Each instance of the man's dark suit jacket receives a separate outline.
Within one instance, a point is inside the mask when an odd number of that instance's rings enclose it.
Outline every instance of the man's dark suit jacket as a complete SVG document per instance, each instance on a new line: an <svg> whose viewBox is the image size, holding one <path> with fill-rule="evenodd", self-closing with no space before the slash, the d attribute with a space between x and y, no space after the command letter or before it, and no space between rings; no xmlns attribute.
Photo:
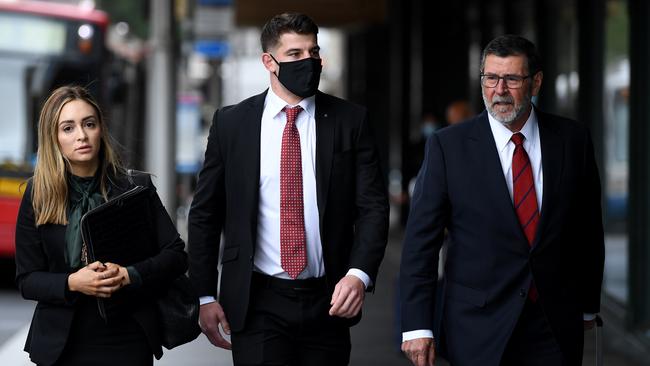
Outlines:
<svg viewBox="0 0 650 366"><path fill-rule="evenodd" d="M232 330L237 331L243 328L248 307L259 211L260 149L261 122L266 94L265 92L215 112L203 164L189 216L189 242L190 276L200 296L218 296ZM316 95L316 180L321 242L328 286L332 289L351 267L365 271L374 283L387 241L388 213L387 196L376 149L369 132L365 108L319 92ZM222 259L221 288L218 290L218 256L222 231L225 238Z"/></svg>
<svg viewBox="0 0 650 366"><path fill-rule="evenodd" d="M81 294L70 292L67 287L68 276L74 271L66 263L64 256L66 225L45 224L36 228L31 196L32 187L31 180L27 185L19 211L16 230L16 281L24 299L38 300L24 349L30 354L31 360L40 365L51 365L58 359L66 344L75 312L75 304ZM162 355L162 351L156 311L153 300L165 287L186 270L187 261L183 242L158 197L148 174L139 174L133 175L134 182L139 185L148 186L155 197L154 217L157 230L157 238L159 253L148 259L133 265L140 275L142 282L138 288L126 287L120 290L127 292L129 306L133 306L133 317L143 328L149 342L152 352L159 359ZM131 187L127 175L112 178L109 199L126 191Z"/></svg>
<svg viewBox="0 0 650 366"><path fill-rule="evenodd" d="M431 137L427 144L424 163L418 176L404 243L401 271L402 330L431 329L435 312L441 312L442 325L436 339L447 346L441 350L455 366L498 365L527 298L527 292L533 279L538 290L540 302L563 354L574 365L580 365L583 343L583 313L598 313L604 261L604 245L600 200L600 184L591 140L585 127L574 121L536 111L538 117L543 169L543 194L540 220L532 250L529 245L518 221L506 183L486 112L462 124L443 129ZM445 270L442 308L435 309L438 257L446 227L450 237Z"/></svg>

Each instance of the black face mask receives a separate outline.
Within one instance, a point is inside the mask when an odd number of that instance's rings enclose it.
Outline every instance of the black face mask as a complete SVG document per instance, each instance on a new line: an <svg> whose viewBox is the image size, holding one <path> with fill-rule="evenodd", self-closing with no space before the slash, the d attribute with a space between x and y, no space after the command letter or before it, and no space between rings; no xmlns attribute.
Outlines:
<svg viewBox="0 0 650 366"><path fill-rule="evenodd" d="M279 65L280 69L276 75L281 84L288 90L295 95L304 98L310 97L315 94L318 88L322 68L321 59L311 58L311 57L296 61L288 62L279 62L271 55L274 61Z"/></svg>

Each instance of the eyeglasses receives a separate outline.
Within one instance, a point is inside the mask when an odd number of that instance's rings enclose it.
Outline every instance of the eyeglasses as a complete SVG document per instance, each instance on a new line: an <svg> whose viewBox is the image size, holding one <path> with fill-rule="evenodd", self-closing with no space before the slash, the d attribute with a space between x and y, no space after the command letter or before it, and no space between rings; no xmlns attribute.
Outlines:
<svg viewBox="0 0 650 366"><path fill-rule="evenodd" d="M484 87L491 88L497 87L500 79L503 79L508 89L517 89L522 87L524 80L531 77L532 75L521 76L515 75L510 75L500 76L492 74L481 74L481 82Z"/></svg>

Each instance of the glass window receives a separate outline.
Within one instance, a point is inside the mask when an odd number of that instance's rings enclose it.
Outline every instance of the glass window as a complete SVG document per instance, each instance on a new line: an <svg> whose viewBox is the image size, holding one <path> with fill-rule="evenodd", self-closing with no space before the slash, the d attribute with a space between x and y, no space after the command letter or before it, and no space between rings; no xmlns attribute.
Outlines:
<svg viewBox="0 0 650 366"><path fill-rule="evenodd" d="M28 129L29 124L25 122L27 120L26 111L26 95L24 79L25 71L27 67L27 61L18 59L0 59L0 109L2 113L0 120L0 164L9 163L20 165L26 160L25 154Z"/></svg>
<svg viewBox="0 0 650 366"><path fill-rule="evenodd" d="M42 18L11 13L0 13L0 52L5 52L28 53L40 55L55 55L64 54L66 43L66 27L65 22Z"/></svg>

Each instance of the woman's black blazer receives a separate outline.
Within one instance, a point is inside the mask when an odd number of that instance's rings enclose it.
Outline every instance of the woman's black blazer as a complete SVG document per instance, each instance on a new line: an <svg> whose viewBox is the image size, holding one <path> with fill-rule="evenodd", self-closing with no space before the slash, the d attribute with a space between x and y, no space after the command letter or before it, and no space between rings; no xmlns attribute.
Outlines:
<svg viewBox="0 0 650 366"><path fill-rule="evenodd" d="M38 301L32 320L24 350L29 353L32 361L40 365L52 365L60 356L66 343L75 311L75 303L81 294L68 291L67 278L74 271L66 263L64 258L66 226L50 224L36 226L32 202L32 184L29 180L19 210L16 229L16 282L23 298ZM161 293L171 281L187 270L187 260L183 242L159 198L148 174L137 172L131 175L135 184L149 187L154 202L153 215L156 222L159 253L133 265L141 276L142 284L138 288L128 286L118 291L128 291L129 305L133 310L133 317L142 327L147 337L153 354L159 359L162 355L162 351L154 301L157 295ZM110 178L109 199L129 189L132 185L125 174Z"/></svg>

